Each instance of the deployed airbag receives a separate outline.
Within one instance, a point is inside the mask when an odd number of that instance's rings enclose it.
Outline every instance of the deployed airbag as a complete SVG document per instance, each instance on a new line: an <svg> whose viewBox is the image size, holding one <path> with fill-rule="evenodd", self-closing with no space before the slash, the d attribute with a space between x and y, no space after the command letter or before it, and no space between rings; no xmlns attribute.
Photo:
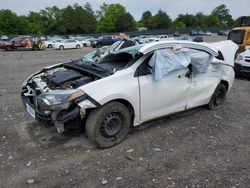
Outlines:
<svg viewBox="0 0 250 188"><path fill-rule="evenodd" d="M184 68L188 67L189 63L193 65L194 72L195 71L199 73L204 73L207 71L208 67L211 63L213 58L213 56L203 51L193 50L186 50L176 51L169 49L164 49L160 50L156 50L153 55L149 62L149 64L152 68L153 80L158 80L174 71Z"/></svg>

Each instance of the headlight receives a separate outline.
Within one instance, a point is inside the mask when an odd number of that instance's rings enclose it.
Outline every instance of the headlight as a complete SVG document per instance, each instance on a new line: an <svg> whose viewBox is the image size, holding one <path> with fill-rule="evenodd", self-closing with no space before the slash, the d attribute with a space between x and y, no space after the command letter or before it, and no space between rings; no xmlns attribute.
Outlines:
<svg viewBox="0 0 250 188"><path fill-rule="evenodd" d="M54 91L50 92L44 93L38 96L37 101L40 108L43 109L60 110L69 108L72 102L72 101L85 95L84 91L73 89L71 90Z"/></svg>
<svg viewBox="0 0 250 188"><path fill-rule="evenodd" d="M236 61L243 61L244 59L245 58L241 55L238 55L236 59Z"/></svg>

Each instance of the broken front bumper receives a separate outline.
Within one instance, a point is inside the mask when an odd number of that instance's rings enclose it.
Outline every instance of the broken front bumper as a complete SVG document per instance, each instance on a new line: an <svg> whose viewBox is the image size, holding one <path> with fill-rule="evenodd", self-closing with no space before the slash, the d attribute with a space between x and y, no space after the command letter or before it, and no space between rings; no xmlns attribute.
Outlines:
<svg viewBox="0 0 250 188"><path fill-rule="evenodd" d="M59 133L61 133L68 129L77 129L81 127L80 107L76 105L71 107L67 110L55 111L48 111L50 110L42 111L40 110L25 97L26 96L21 95L21 98L25 108L30 115L34 118L40 122L47 124L54 124L57 129Z"/></svg>

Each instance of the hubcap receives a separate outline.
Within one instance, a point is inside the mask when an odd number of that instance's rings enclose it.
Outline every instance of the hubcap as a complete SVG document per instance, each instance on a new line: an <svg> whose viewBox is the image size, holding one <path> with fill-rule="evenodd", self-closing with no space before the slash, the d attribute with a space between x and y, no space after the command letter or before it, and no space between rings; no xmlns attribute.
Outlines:
<svg viewBox="0 0 250 188"><path fill-rule="evenodd" d="M102 121L100 130L103 137L104 136L106 138L110 138L116 136L120 131L122 127L122 117L119 113L115 113L113 112L106 116L103 121Z"/></svg>

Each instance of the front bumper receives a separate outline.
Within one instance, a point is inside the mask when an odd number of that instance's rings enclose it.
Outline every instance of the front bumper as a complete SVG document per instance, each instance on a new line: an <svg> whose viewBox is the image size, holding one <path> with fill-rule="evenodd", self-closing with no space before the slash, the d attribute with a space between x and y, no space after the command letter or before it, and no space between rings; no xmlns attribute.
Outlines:
<svg viewBox="0 0 250 188"><path fill-rule="evenodd" d="M35 112L35 119L41 122L46 123L54 123L52 122L52 118L51 114L47 114L43 112L42 112L31 103L25 96L21 95L21 99L23 103L25 110L26 108L26 104L28 104Z"/></svg>
<svg viewBox="0 0 250 188"><path fill-rule="evenodd" d="M235 74L241 76L250 77L250 67L242 66L241 64L237 63L236 62L234 66Z"/></svg>
<svg viewBox="0 0 250 188"><path fill-rule="evenodd" d="M35 119L40 122L47 124L54 124L60 134L66 130L71 129L78 129L82 126L80 112L80 107L76 105L71 107L67 110L55 111L44 111L44 112L40 110L33 104L23 95L21 95L21 98L24 106L27 111L26 107L27 103L34 111L35 115Z"/></svg>

